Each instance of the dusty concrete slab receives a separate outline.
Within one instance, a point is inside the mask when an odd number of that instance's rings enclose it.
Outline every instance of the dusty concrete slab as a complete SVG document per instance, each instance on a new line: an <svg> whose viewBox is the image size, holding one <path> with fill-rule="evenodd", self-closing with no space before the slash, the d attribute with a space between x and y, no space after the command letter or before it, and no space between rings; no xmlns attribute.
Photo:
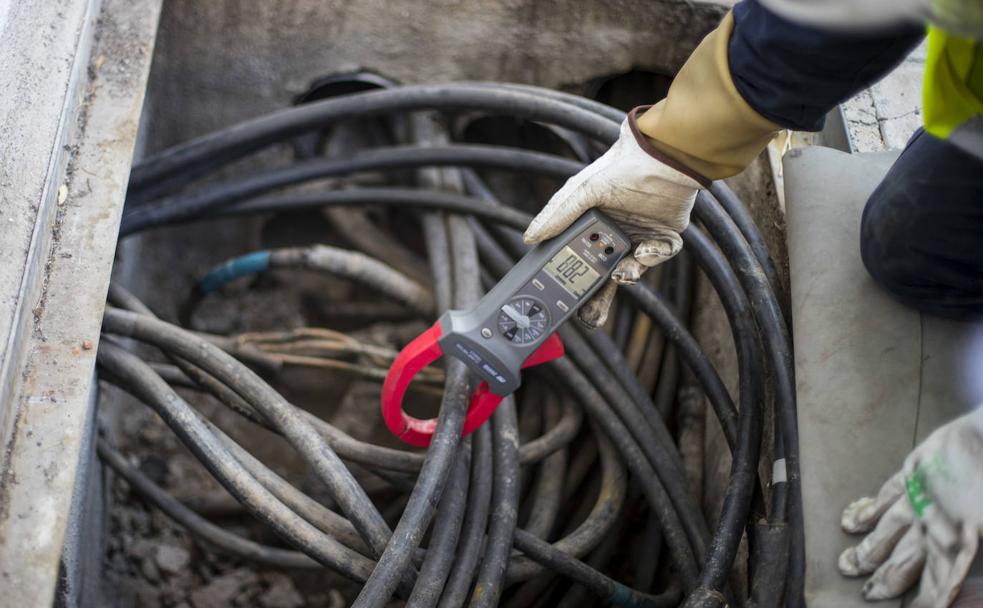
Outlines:
<svg viewBox="0 0 983 608"><path fill-rule="evenodd" d="M880 485L898 469L912 448L938 426L975 406L983 397L978 371L983 351L983 328L930 318L898 304L876 286L863 267L859 254L859 230L862 207L897 154L851 155L816 147L794 150L786 156L785 165L790 269L807 545L807 598L811 607L864 606L859 590L864 579L845 579L838 574L835 563L840 552L860 539L843 534L838 524L842 507L857 498L876 494Z"/></svg>
<svg viewBox="0 0 983 608"><path fill-rule="evenodd" d="M792 308L807 549L807 598L811 607L862 606L861 581L842 578L836 570L837 556L851 541L839 528L840 510L852 500L868 494L895 471L911 446L918 406L921 336L919 315L890 300L866 274L859 256L859 222L862 206L890 164L881 159L866 159L820 147L793 150L785 157L785 173Z"/></svg>
<svg viewBox="0 0 983 608"><path fill-rule="evenodd" d="M911 135L922 123L921 109L922 101L921 93L924 70L926 47L924 41L892 72L882 80L843 104L844 113L847 119L847 125L854 151L865 153L902 149Z"/></svg>
<svg viewBox="0 0 983 608"><path fill-rule="evenodd" d="M22 2L0 6L0 55L6 58L4 69L0 71L0 144L0 257L0 428L0 439L13 423L9 391L24 353L15 345L32 331L32 309L40 303L43 261L68 158L63 151L76 118L84 80L95 8L86 0L77 0L61 6L41 1Z"/></svg>
<svg viewBox="0 0 983 608"><path fill-rule="evenodd" d="M314 79L327 74L362 68L372 70L403 83L487 80L529 83L547 87L574 89L593 78L640 68L674 74L702 37L715 27L730 2L694 2L626 0L618 2L515 0L492 2L480 0L410 0L395 4L384 0L350 2L299 0L272 3L231 0L173 0L165 5L151 90L155 120L148 134L151 150L177 143L243 119L284 107Z"/></svg>
<svg viewBox="0 0 983 608"><path fill-rule="evenodd" d="M24 78L13 95L4 94L3 103L13 104L5 115L3 146L14 146L1 155L7 229L3 232L0 286L13 289L17 298L3 300L0 334L5 340L2 374L3 440L0 516L0 588L4 588L4 606L51 606L58 585L70 606L79 600L81 589L73 584L73 554L63 554L63 546L82 535L80 510L84 492L73 493L77 479L85 478L91 458L95 355L119 222L159 14L160 0L79 2L21 2L0 18L8 20L3 43L15 45L3 54L25 62L4 77ZM32 27L26 38L7 38L6 33Z"/></svg>

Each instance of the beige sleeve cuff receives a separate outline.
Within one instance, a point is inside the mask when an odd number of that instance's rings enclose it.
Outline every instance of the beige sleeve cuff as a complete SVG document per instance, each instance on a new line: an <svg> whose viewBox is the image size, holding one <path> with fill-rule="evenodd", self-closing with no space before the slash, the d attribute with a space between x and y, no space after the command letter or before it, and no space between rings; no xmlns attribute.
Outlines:
<svg viewBox="0 0 983 608"><path fill-rule="evenodd" d="M729 12L715 31L707 35L694 51L674 79L667 96L637 119L638 129L652 140L656 148L709 179L721 179L739 173L764 149L781 127L763 117L750 107L734 86L728 65L728 43L735 24Z"/></svg>

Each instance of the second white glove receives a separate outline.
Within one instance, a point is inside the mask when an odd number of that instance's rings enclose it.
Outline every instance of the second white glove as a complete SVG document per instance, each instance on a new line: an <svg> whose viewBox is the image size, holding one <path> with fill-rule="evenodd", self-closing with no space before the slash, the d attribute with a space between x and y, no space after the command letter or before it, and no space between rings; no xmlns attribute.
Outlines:
<svg viewBox="0 0 983 608"><path fill-rule="evenodd" d="M920 592L912 605L919 608L944 608L954 600L973 560L983 528L983 407L941 427L933 433L906 458L903 469L884 485L876 498L864 498L854 502L844 510L841 523L845 531L853 533L871 531L860 544L843 552L839 559L839 570L848 576L872 575L863 588L865 599L876 600L899 596L921 579Z"/></svg>

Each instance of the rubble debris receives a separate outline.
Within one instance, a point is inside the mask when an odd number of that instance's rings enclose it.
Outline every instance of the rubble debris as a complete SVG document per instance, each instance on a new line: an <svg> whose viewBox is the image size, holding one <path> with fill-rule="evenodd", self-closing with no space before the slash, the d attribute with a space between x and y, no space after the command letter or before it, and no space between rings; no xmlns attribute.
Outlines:
<svg viewBox="0 0 983 608"><path fill-rule="evenodd" d="M161 571L170 574L176 574L186 569L190 561L190 553L184 549L173 545L159 545L156 550L154 562Z"/></svg>
<svg viewBox="0 0 983 608"><path fill-rule="evenodd" d="M275 577L270 587L259 596L259 604L264 608L299 608L304 605L304 600L292 582L288 577L280 575Z"/></svg>

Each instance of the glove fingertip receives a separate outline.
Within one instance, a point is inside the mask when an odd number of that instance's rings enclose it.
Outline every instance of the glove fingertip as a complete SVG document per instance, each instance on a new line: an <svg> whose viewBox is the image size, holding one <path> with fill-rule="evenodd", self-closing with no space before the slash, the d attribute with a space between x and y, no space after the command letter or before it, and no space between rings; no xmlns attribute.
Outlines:
<svg viewBox="0 0 983 608"><path fill-rule="evenodd" d="M529 225L523 234L523 241L527 244L534 245L553 237L562 232L570 222L567 221L565 216L558 216L555 214L547 215L548 208L538 214Z"/></svg>
<svg viewBox="0 0 983 608"><path fill-rule="evenodd" d="M592 307L585 304L578 312L578 318L587 329L594 330L600 328L606 323L608 312L606 309L603 310L598 307Z"/></svg>
<svg viewBox="0 0 983 608"><path fill-rule="evenodd" d="M841 518L841 526L844 531L851 533L866 532L870 527L871 511L875 504L875 499L868 497L863 497L853 502L844 509Z"/></svg>
<svg viewBox="0 0 983 608"><path fill-rule="evenodd" d="M678 236L675 238L664 238L648 239L639 243L635 250L635 258L642 264L648 267L653 267L669 260L679 253L682 248L682 241Z"/></svg>
<svg viewBox="0 0 983 608"><path fill-rule="evenodd" d="M612 281L609 281L587 302L577 311L577 315L580 321L589 329L596 329L603 326L606 323L611 305L618 285Z"/></svg>
<svg viewBox="0 0 983 608"><path fill-rule="evenodd" d="M862 594L866 601L875 601L889 599L894 597L886 586L872 579L865 583L862 589Z"/></svg>
<svg viewBox="0 0 983 608"><path fill-rule="evenodd" d="M648 268L633 257L629 256L621 260L617 265L612 273L611 277L614 282L623 285L635 285Z"/></svg>
<svg viewBox="0 0 983 608"><path fill-rule="evenodd" d="M862 574L856 561L856 547L850 547L842 552L838 559L838 568L841 574L850 577L855 577Z"/></svg>

